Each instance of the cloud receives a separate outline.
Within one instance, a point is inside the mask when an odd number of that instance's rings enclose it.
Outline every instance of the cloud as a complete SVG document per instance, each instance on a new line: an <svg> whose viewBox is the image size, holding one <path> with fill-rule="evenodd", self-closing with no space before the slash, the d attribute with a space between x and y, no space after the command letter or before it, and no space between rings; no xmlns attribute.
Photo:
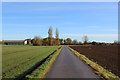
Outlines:
<svg viewBox="0 0 120 80"><path fill-rule="evenodd" d="M82 36L87 35L89 37L112 37L110 38L114 37L118 37L118 34L61 34L61 36L65 36L78 37L84 37Z"/></svg>
<svg viewBox="0 0 120 80"><path fill-rule="evenodd" d="M111 27L113 28L109 27L104 27L104 30L103 27L97 26L89 26L86 28L93 29L101 31L110 32L118 32L118 28L116 27Z"/></svg>

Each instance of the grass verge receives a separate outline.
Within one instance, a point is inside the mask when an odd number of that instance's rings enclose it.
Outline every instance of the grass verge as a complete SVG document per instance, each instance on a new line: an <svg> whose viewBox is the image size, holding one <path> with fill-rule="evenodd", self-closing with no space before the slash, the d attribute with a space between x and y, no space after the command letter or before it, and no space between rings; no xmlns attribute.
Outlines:
<svg viewBox="0 0 120 80"><path fill-rule="evenodd" d="M37 78L44 78L46 74L49 70L55 60L59 54L62 48L62 47L59 49L52 55L40 66L30 74L28 75L26 75L27 80L28 79Z"/></svg>
<svg viewBox="0 0 120 80"><path fill-rule="evenodd" d="M109 72L109 71L105 69L101 66L94 62L88 59L86 56L79 53L75 50L71 48L68 46L67 46L74 54L82 60L88 65L93 68L96 74L98 74L98 77L99 75L102 79L109 80L120 80L120 78L111 72Z"/></svg>

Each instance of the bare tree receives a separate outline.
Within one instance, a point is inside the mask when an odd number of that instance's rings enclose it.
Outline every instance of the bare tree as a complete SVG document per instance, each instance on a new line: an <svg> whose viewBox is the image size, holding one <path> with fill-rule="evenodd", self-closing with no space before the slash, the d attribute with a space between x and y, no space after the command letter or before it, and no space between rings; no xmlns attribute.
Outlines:
<svg viewBox="0 0 120 80"><path fill-rule="evenodd" d="M116 39L114 42L114 45L117 45L118 43L118 41Z"/></svg>
<svg viewBox="0 0 120 80"><path fill-rule="evenodd" d="M75 38L75 40L73 40L73 44L75 45L79 43L78 42Z"/></svg>
<svg viewBox="0 0 120 80"><path fill-rule="evenodd" d="M60 45L59 34L58 28L56 28L56 45Z"/></svg>
<svg viewBox="0 0 120 80"><path fill-rule="evenodd" d="M59 32L57 27L56 29L56 39L60 38L59 37Z"/></svg>
<svg viewBox="0 0 120 80"><path fill-rule="evenodd" d="M51 25L48 31L49 37L50 38L52 38L52 27Z"/></svg>
<svg viewBox="0 0 120 80"><path fill-rule="evenodd" d="M84 45L85 44L87 44L88 40L88 38L86 34L85 36L83 36Z"/></svg>
<svg viewBox="0 0 120 80"><path fill-rule="evenodd" d="M49 45L52 45L53 44L52 37L52 27L51 25L48 31L49 39Z"/></svg>
<svg viewBox="0 0 120 80"><path fill-rule="evenodd" d="M41 39L41 37L36 35L34 38L36 42L37 39Z"/></svg>
<svg viewBox="0 0 120 80"><path fill-rule="evenodd" d="M36 36L34 37L35 43L32 45L38 45L38 46L42 45L42 38L40 36Z"/></svg>

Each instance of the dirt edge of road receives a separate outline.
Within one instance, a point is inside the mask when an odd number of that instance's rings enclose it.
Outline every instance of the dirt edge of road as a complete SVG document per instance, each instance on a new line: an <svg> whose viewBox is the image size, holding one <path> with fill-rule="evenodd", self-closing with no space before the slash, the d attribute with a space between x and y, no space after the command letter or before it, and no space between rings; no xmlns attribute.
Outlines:
<svg viewBox="0 0 120 80"><path fill-rule="evenodd" d="M80 53L73 49L68 46L67 47L78 57L86 64L91 67L96 74L103 79L108 80L120 80L120 78L114 74L108 71L101 66L94 62L90 60L86 57L85 56L85 55L80 54Z"/></svg>

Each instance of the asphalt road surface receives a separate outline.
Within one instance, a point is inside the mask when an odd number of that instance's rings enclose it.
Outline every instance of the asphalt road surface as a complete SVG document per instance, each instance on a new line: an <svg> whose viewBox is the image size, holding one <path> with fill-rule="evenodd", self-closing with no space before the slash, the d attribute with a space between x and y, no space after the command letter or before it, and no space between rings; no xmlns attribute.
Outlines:
<svg viewBox="0 0 120 80"><path fill-rule="evenodd" d="M77 55L73 55L75 54L69 50L68 47L64 46L57 58L53 64L50 70L46 75L45 78L100 78L95 74L94 73L90 67L83 63L80 59L75 56Z"/></svg>

